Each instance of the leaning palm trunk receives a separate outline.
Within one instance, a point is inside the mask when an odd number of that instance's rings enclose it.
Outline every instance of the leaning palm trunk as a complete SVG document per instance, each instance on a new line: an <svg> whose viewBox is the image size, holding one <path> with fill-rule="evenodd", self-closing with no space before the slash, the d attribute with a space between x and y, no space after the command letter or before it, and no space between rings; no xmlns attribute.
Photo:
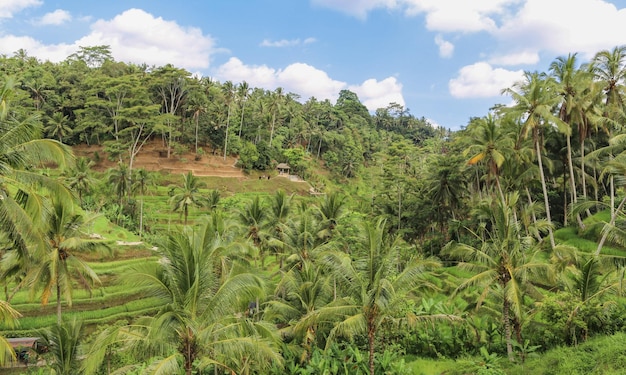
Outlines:
<svg viewBox="0 0 626 375"><path fill-rule="evenodd" d="M615 224L616 219L617 215L621 211L623 207L626 202L626 195L622 200L617 208L613 211L612 211L610 223L609 222L608 227L603 228L603 234L596 250L595 255L597 256L599 255L606 240L611 229Z"/></svg>

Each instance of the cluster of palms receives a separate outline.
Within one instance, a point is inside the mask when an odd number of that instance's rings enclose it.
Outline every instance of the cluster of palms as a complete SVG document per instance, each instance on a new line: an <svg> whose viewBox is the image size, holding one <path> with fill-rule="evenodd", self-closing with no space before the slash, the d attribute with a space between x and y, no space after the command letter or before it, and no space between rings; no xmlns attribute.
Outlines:
<svg viewBox="0 0 626 375"><path fill-rule="evenodd" d="M544 215L549 224L560 225L553 222L555 200L550 201L550 192L557 183L562 185L563 226L567 226L571 218L581 230L585 229L583 218L590 215L590 209L604 209L601 198L608 196L611 222L608 228L613 226L622 205L616 205L615 198L619 191L623 169L622 154L624 150L622 129L626 114L621 93L626 83L626 47L617 47L612 50L601 51L587 64L579 64L576 53L558 58L551 64L549 74L527 72L523 80L502 92L512 95L514 103L511 107L497 107L491 115L472 121L464 132L469 137L461 143L470 144L465 151L469 158L468 165L477 165L485 173L483 180L479 172L474 188L479 195L484 188L490 190L495 186L502 200L504 191L517 191L528 198L526 204L533 205L533 181L540 180ZM552 226L547 226L548 238L552 249L555 245ZM606 237L602 238L597 249L599 254ZM578 148L572 147L572 139L578 139ZM605 236L611 232L607 228Z"/></svg>
<svg viewBox="0 0 626 375"><path fill-rule="evenodd" d="M7 319L15 316L8 303L18 289L27 288L40 292L42 304L46 304L52 295L56 296L58 322L61 322L61 302L64 298L71 305L72 278L76 277L87 288L99 278L87 265L74 256L75 252L95 249L101 246L106 248L106 244L85 236L84 229L89 220L80 212L73 193L62 182L39 173L37 169L43 167L44 163L54 163L60 167L72 164L73 157L68 147L56 141L41 138L40 125L37 115L27 115L11 107L13 91L12 81L6 80L0 92L0 131L0 225L3 229L0 233L1 257L1 276L5 286L6 301L2 301L3 314ZM10 281L15 281L13 290L9 290ZM2 341L2 352L6 350L6 342ZM2 363L7 358L3 354Z"/></svg>

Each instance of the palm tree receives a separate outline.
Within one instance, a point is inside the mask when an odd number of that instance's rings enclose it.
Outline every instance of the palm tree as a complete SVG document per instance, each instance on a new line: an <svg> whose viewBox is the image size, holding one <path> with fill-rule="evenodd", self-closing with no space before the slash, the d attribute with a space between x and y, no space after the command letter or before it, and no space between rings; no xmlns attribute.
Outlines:
<svg viewBox="0 0 626 375"><path fill-rule="evenodd" d="M183 183L182 186L170 186L170 193L171 194L170 203L174 212L182 209L182 214L184 218L184 224L186 227L190 206L203 207L206 203L206 201L199 190L207 185L197 177L193 175L193 171L190 171L186 174L182 175L183 179Z"/></svg>
<svg viewBox="0 0 626 375"><path fill-rule="evenodd" d="M37 263L28 272L27 277L34 289L42 288L41 300L43 305L47 304L51 295L56 291L56 302L57 322L61 324L62 314L62 299L64 298L70 307L72 302L72 278L78 280L81 286L89 291L93 283L100 281L96 273L84 262L77 257L80 252L98 250L102 249L109 250L106 241L92 238L86 234L86 230L98 216L85 217L82 213L77 213L72 203L64 202L57 198L52 200L50 210L41 229L44 235L45 243L40 248L35 250L34 257Z"/></svg>
<svg viewBox="0 0 626 375"><path fill-rule="evenodd" d="M264 264L264 254L262 254L264 238L266 234L265 230L267 226L268 215L266 209L262 204L259 197L255 196L244 208L238 211L238 220L246 232L245 237L251 240L256 249L260 252L262 268Z"/></svg>
<svg viewBox="0 0 626 375"><path fill-rule="evenodd" d="M5 325L10 328L17 326L18 319L21 315L6 302L1 300L0 301L0 317ZM0 336L0 366L4 366L6 363L11 362L15 360L15 352L10 344L6 341L4 337Z"/></svg>
<svg viewBox="0 0 626 375"><path fill-rule="evenodd" d="M471 156L467 163L469 165L475 165L482 162L486 165L487 171L487 187L489 190L491 183L494 178L500 195L503 200L504 198L503 193L499 178L500 171L506 159L506 154L512 150L514 146L514 142L510 136L501 125L498 117L490 113L485 117L471 123L469 128L471 145L463 153Z"/></svg>
<svg viewBox="0 0 626 375"><path fill-rule="evenodd" d="M577 54L571 54L566 57L559 57L551 63L550 68L551 74L556 78L560 93L563 99L560 105L559 112L559 117L565 124L569 126L569 132L566 132L567 152L567 159L570 177L571 199L571 204L576 205L578 196L572 158L571 136L571 132L576 124L579 131L584 130L587 120L593 115L585 113L589 110L588 98L584 94L589 92L592 85L590 74L586 71L578 68L576 58ZM578 223L580 229L584 229L584 225L579 214L576 216ZM581 147L581 154L583 169L584 174L584 147Z"/></svg>
<svg viewBox="0 0 626 375"><path fill-rule="evenodd" d="M480 246L475 246L461 243L451 242L444 248L443 253L461 261L457 266L474 274L461 283L457 288L456 292L476 286L481 291L477 306L481 306L484 299L490 295L502 301L502 323L504 328L508 357L513 361L513 352L511 323L519 323L522 317L525 295L541 296L532 284L547 280L552 276L552 269L549 264L541 260L539 247L535 246L532 237L523 235L519 224L514 218L512 209L518 201L518 193L507 194L505 201L494 201L487 200L484 205L478 208L479 217L484 217L490 229L486 233L476 234L476 238L480 241Z"/></svg>
<svg viewBox="0 0 626 375"><path fill-rule="evenodd" d="M283 229L289 218L291 210L293 195L288 195L282 190L278 190L272 197L270 204L270 214L268 220L268 228L271 236L279 241L278 247L281 249L277 252L280 259L279 266L282 270L284 251L284 246L282 243L284 239Z"/></svg>
<svg viewBox="0 0 626 375"><path fill-rule="evenodd" d="M63 322L59 322L51 327L39 332L42 342L48 349L46 356L48 365L56 375L75 375L80 374L80 347L83 336L82 331L82 321L75 319Z"/></svg>
<svg viewBox="0 0 626 375"><path fill-rule="evenodd" d="M245 107L250 94L250 88L247 82L243 80L237 87L237 96L241 104L241 109L240 126L238 135L240 139L241 138L244 121Z"/></svg>
<svg viewBox="0 0 626 375"><path fill-rule="evenodd" d="M117 168L112 168L108 170L107 177L108 181L110 185L114 190L118 198L118 204L121 206L124 200L124 197L129 196L132 189L131 182L131 176L129 167L125 163L119 162Z"/></svg>
<svg viewBox="0 0 626 375"><path fill-rule="evenodd" d="M140 168L135 171L135 176L134 180L135 186L141 196L140 205L140 213L139 234L140 239L142 236L144 224L143 223L143 212L144 198L148 185L152 183L152 178L150 174L146 169Z"/></svg>
<svg viewBox="0 0 626 375"><path fill-rule="evenodd" d="M70 149L57 141L46 139L41 139L41 126L38 115L32 115L25 117L13 111L10 104L14 91L13 81L9 79L0 84L0 230L19 253L27 259L27 242L37 237L34 230L33 219L41 217L44 210L41 194L47 191L55 195L62 196L67 200L72 200L72 193L59 181L31 170L31 167L53 162L61 168L72 165L73 157Z"/></svg>
<svg viewBox="0 0 626 375"><path fill-rule="evenodd" d="M366 334L368 345L370 374L374 375L374 364L376 333L383 323L396 319L408 319L401 316L400 310L405 307L406 299L418 288L431 288L435 287L424 276L440 265L437 261L418 258L413 259L399 272L398 258L401 246L398 238L389 238L385 228L386 220L380 218L374 223L365 222L363 234L359 241L359 248L352 252L363 254L359 260L352 260L348 254L332 251L326 252L320 257L323 264L345 289L345 296L309 314L302 320L303 324L312 324L313 322L338 321L331 330L327 342L327 346L338 337L346 337L351 338L359 334ZM414 315L411 319L419 319Z"/></svg>
<svg viewBox="0 0 626 375"><path fill-rule="evenodd" d="M603 50L597 53L592 60L590 70L598 81L603 85L603 89L606 97L603 116L606 130L611 138L613 135L613 129L621 129L621 121L625 116L624 110L625 106L624 99L622 93L626 79L626 46L615 47L613 50ZM609 176L611 207L611 214L613 214L615 209L615 193L614 180L613 176Z"/></svg>
<svg viewBox="0 0 626 375"><path fill-rule="evenodd" d="M135 324L115 333L118 339L136 348L143 348L152 360L151 367L155 372L157 368L166 373L178 373L182 370L186 374L212 367L220 367L237 374L237 369L233 367L236 359L247 359L247 365L254 364L259 370L268 367L272 362L281 363L282 359L277 351L271 329L262 323L254 324L236 315L244 310L248 302L263 295L265 285L259 277L250 273L239 273L232 271L223 278L215 272L214 246L205 246L211 243L205 235L215 238L208 230L199 236L190 231L170 233L156 251L160 257L160 261L135 267L128 275L128 281L143 289L146 294L160 299L162 308L153 316L142 318ZM94 348L94 354L103 359L102 353L106 348Z"/></svg>
<svg viewBox="0 0 626 375"><path fill-rule="evenodd" d="M301 344L304 350L301 360L303 362L309 358L314 347L318 345L318 338L326 336L333 325L326 323L306 321L306 317L315 314L319 310L333 301L333 287L328 276L324 274L323 269L310 259L306 259L291 268L283 274L275 289L275 299L268 302L263 317L269 321L275 321L286 326L281 331L287 340L294 339Z"/></svg>
<svg viewBox="0 0 626 375"><path fill-rule="evenodd" d="M275 91L271 93L270 97L269 110L271 113L271 120L270 139L269 143L271 148L273 139L276 122L282 108L284 102L284 98L283 89L279 86Z"/></svg>
<svg viewBox="0 0 626 375"><path fill-rule="evenodd" d="M83 205L83 196L89 192L92 186L96 184L96 179L91 174L91 168L95 163L86 157L78 157L74 168L70 169L67 179L68 186L78 194L79 204Z"/></svg>
<svg viewBox="0 0 626 375"><path fill-rule="evenodd" d="M68 124L69 118L60 112L55 112L52 116L48 121L48 125L43 129L47 134L53 137L57 137L59 142L62 142L64 137L72 133L72 128Z"/></svg>
<svg viewBox="0 0 626 375"><path fill-rule="evenodd" d="M333 237L339 221L345 213L346 197L334 191L333 193L327 194L322 201L316 207L316 217L320 225L319 236L325 240L329 240Z"/></svg>
<svg viewBox="0 0 626 375"><path fill-rule="evenodd" d="M542 141L544 128L554 123L562 133L569 134L571 131L564 122L552 113L552 109L560 102L561 98L556 90L554 80L544 74L526 72L523 81L514 84L512 88L504 89L503 93L510 94L516 104L506 111L515 118L523 119L522 137L526 138L531 134L535 150L535 155L539 168L547 220L552 223L545 176L542 159ZM551 248L556 247L552 228L548 228Z"/></svg>
<svg viewBox="0 0 626 375"><path fill-rule="evenodd" d="M222 91L227 109L226 125L224 141L224 160L226 160L228 143L229 131L230 120L231 110L232 105L235 100L236 89L231 81L226 81L222 86Z"/></svg>

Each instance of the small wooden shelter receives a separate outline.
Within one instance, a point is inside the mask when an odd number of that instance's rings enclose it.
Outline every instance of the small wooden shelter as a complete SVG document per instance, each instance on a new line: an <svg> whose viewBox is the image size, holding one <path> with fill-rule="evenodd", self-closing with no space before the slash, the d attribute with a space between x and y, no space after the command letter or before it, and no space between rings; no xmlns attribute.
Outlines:
<svg viewBox="0 0 626 375"><path fill-rule="evenodd" d="M281 175L289 175L290 173L290 167L288 164L284 163L279 163L276 168L278 171L280 176Z"/></svg>

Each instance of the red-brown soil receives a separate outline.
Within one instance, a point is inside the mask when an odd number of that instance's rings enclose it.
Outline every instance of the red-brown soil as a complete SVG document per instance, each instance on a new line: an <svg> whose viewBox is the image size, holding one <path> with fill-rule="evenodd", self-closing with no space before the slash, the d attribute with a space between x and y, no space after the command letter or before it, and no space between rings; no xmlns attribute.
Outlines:
<svg viewBox="0 0 626 375"><path fill-rule="evenodd" d="M236 162L236 158L228 156L224 159L223 155L214 155L209 151L198 160L195 157L195 153L189 152L179 155L172 155L168 159L165 148L160 141L154 141L143 146L134 160L133 169L142 168L149 171L161 171L176 174L182 174L192 171L195 176L233 177L234 178L245 179L246 177L240 169L235 166ZM116 166L117 162L108 160L107 156L102 146L92 145L84 145L78 145L73 147L74 152L77 157L88 157L96 163L93 169L102 171Z"/></svg>

